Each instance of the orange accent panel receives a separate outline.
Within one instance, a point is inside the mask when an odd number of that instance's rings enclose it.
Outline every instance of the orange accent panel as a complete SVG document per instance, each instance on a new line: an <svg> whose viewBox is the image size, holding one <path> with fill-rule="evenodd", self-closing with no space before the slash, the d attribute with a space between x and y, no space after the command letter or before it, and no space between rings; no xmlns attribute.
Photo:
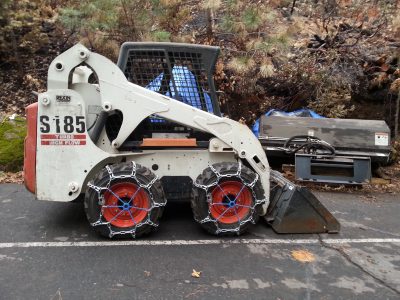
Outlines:
<svg viewBox="0 0 400 300"><path fill-rule="evenodd" d="M141 147L196 147L197 145L196 139L192 138L188 139L183 139L163 138L144 138Z"/></svg>
<svg viewBox="0 0 400 300"><path fill-rule="evenodd" d="M37 134L37 124L38 106L37 102L26 107L27 129L27 135L24 141L24 182L26 187L30 192L35 193L36 187L36 156Z"/></svg>

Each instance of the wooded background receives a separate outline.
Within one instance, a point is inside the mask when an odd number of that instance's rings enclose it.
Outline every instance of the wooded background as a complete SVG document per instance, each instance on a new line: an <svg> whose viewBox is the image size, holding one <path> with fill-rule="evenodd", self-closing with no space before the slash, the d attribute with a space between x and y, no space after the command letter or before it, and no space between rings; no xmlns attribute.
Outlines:
<svg viewBox="0 0 400 300"><path fill-rule="evenodd" d="M180 0L66 0L2 0L0 6L0 111L4 114L16 113L23 114L24 107L35 100L30 91L45 91L48 64L59 54L80 40L88 47L116 61L120 45L126 41L173 41L215 45L221 47L222 54L216 68L215 79L223 112L231 118L245 122L250 125L262 114L271 108L287 110L309 107L326 117L384 119L394 131L395 124L396 104L400 88L400 2L395 0L278 0L261 1L211 0L202 1Z"/></svg>

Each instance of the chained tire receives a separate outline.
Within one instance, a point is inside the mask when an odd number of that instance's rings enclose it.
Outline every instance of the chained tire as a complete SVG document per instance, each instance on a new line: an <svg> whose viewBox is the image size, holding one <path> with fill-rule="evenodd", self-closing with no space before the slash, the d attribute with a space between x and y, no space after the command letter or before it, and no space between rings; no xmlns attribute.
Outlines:
<svg viewBox="0 0 400 300"><path fill-rule="evenodd" d="M88 188L84 200L84 207L87 218L91 225L100 235L111 238L116 236L125 238L130 237L136 238L150 233L158 227L158 222L162 215L163 209L166 203L161 182L154 173L147 168L133 162L127 162L107 166L88 184Z"/></svg>
<svg viewBox="0 0 400 300"><path fill-rule="evenodd" d="M247 231L251 225L257 222L262 211L262 204L267 202L258 174L239 163L226 162L214 164L208 167L199 175L194 183L193 192L193 196L191 203L193 214L196 221L208 232L215 235L239 235Z"/></svg>

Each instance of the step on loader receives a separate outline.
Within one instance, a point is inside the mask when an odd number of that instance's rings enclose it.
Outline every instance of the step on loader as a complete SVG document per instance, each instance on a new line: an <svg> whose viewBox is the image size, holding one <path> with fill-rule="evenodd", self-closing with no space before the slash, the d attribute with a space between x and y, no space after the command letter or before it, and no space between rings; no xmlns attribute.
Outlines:
<svg viewBox="0 0 400 300"><path fill-rule="evenodd" d="M147 45L138 53L130 43L123 45L118 66L106 58L78 44L58 56L51 64L48 71L47 91L38 95L38 101L26 108L28 131L25 143L24 174L26 188L40 200L67 202L83 197L84 207L90 225L100 234L107 237L139 237L156 229L167 201L181 189L189 192L178 196L191 202L194 218L209 233L217 235L239 235L263 217L277 233L308 233L339 232L339 223L311 192L292 183L270 168L263 147L247 126L221 116L215 100L208 92L213 85L212 79L194 69L206 65L216 57L206 56L216 47L196 46L190 55L181 49L194 45L169 44L174 50L165 50L165 44ZM143 86L137 85L140 64L150 63L139 56L154 51L160 56L149 67L162 66L163 71L153 70L139 78L147 83ZM181 88L189 82L196 83L196 89ZM191 99L197 101L198 107L187 102ZM127 69L123 70L122 64L132 71L128 76ZM136 55L136 61L129 57L129 53ZM182 61L188 62L189 68L183 66ZM169 131L161 130L161 126L168 127ZM171 60L171 54L178 54Z"/></svg>

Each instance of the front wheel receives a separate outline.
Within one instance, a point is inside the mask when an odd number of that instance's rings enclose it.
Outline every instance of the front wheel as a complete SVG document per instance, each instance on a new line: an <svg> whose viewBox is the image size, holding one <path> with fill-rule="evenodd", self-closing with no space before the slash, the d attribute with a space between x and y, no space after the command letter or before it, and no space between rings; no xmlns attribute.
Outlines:
<svg viewBox="0 0 400 300"><path fill-rule="evenodd" d="M264 192L258 175L250 169L238 163L226 162L215 164L207 168L199 175L194 184L194 196L191 202L193 214L196 221L208 232L217 235L230 235L235 234L239 235L248 230L249 226L256 223L261 213L261 205L267 202L264 196Z"/></svg>
<svg viewBox="0 0 400 300"><path fill-rule="evenodd" d="M112 238L117 235L123 237L138 237L149 233L156 228L166 202L160 180L148 169L131 161L130 163L120 163L108 166L101 171L88 185L88 189L85 196L84 202L85 212L90 223L100 235Z"/></svg>

